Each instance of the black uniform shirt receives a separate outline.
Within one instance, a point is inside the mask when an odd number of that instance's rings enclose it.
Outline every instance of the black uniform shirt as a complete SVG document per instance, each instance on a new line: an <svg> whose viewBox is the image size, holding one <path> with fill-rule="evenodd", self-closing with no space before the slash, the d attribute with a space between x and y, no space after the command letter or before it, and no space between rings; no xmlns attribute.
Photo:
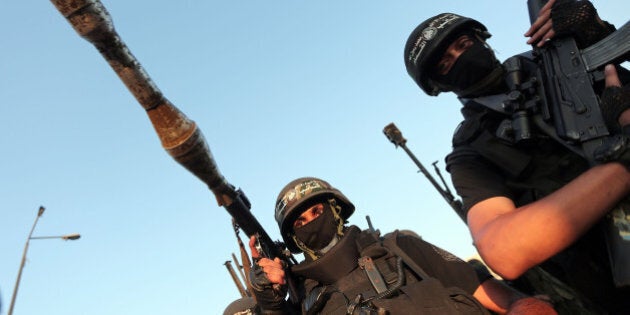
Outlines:
<svg viewBox="0 0 630 315"><path fill-rule="evenodd" d="M457 193L461 196L466 214L476 203L492 197L502 196L513 200L517 207L533 202L560 188L588 169L588 165L584 160L561 145L541 135L534 143L516 145L498 138L495 133L497 124L505 117L475 104L468 104L463 109L466 119L455 134L453 151L447 158L447 167ZM568 248L541 264L544 269L598 303L609 309L627 311L630 315L630 303L627 297L630 292L626 289L615 289L612 283L605 243L600 224L596 226Z"/></svg>

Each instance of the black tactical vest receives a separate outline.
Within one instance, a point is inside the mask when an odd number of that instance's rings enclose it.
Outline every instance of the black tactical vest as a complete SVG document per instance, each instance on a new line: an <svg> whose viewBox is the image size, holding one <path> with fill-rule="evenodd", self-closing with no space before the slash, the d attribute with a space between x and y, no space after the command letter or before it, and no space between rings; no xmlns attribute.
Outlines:
<svg viewBox="0 0 630 315"><path fill-rule="evenodd" d="M381 238L377 238L370 231L362 231L356 238L358 260L371 260L374 268L382 278L386 290L378 292L370 279L366 269L372 268L361 263L357 264L355 268L332 283L322 283L312 280L307 280L307 296L304 302L303 313L308 314L426 314L430 315L489 314L487 310L470 294L459 288L445 288L438 279L429 276L396 245L397 232L388 234Z"/></svg>

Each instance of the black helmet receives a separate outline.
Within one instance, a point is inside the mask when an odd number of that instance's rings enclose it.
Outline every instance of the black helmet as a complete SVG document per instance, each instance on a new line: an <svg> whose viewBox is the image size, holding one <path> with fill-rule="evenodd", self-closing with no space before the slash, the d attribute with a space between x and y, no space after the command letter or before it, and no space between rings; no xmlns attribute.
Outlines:
<svg viewBox="0 0 630 315"><path fill-rule="evenodd" d="M251 297L243 297L234 301L227 306L222 315L254 315L259 313L257 308L256 301Z"/></svg>
<svg viewBox="0 0 630 315"><path fill-rule="evenodd" d="M460 35L461 31L469 30L480 36L484 40L492 36L487 31L485 26L476 20L451 13L442 13L426 20L419 25L413 30L408 39L405 46L404 53L405 65L408 73L426 94L434 96L446 90L429 77L427 68L434 57L433 55L446 49L450 43L454 36Z"/></svg>
<svg viewBox="0 0 630 315"><path fill-rule="evenodd" d="M277 197L275 211L275 218L280 228L280 232L287 247L291 252L300 252L292 237L292 224L297 217L304 211L306 206L310 206L318 202L325 202L333 197L336 201L337 205L341 207L340 217L345 221L354 211L355 207L340 191L333 187L327 182L318 178L310 177L302 177L292 181L283 188Z"/></svg>

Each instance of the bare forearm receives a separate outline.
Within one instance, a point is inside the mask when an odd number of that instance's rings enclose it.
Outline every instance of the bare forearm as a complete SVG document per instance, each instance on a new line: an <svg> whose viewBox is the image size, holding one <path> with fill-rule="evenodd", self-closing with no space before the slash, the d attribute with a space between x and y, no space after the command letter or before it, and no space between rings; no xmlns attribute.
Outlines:
<svg viewBox="0 0 630 315"><path fill-rule="evenodd" d="M630 174L620 163L611 163L594 167L554 193L533 203L517 208L506 198L493 198L475 205L469 213L469 225L476 245L484 260L497 272L507 278L516 278L528 269L544 261L564 249L579 238L615 204L630 191Z"/></svg>
<svg viewBox="0 0 630 315"><path fill-rule="evenodd" d="M474 293L474 297L486 308L498 314L505 314L511 305L516 301L525 297L525 295L516 290L493 278L490 278L480 285Z"/></svg>

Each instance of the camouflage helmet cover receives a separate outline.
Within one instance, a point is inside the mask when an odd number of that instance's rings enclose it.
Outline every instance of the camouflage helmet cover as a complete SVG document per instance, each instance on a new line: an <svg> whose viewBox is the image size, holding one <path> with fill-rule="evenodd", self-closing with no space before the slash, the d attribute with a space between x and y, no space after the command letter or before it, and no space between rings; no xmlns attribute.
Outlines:
<svg viewBox="0 0 630 315"><path fill-rule="evenodd" d="M279 226L282 237L288 249L293 252L300 252L299 248L295 244L292 237L291 227L294 220L307 208L304 207L333 198L341 208L340 216L344 221L351 216L355 208L345 195L325 181L314 177L303 177L294 180L287 184L281 191L277 197L275 211L275 218Z"/></svg>
<svg viewBox="0 0 630 315"><path fill-rule="evenodd" d="M404 53L405 65L408 73L426 94L434 96L445 90L429 77L427 67L433 60L435 54L445 50L451 39L462 31L469 30L474 32L479 35L482 39L486 39L491 36L484 25L473 19L451 13L441 13L424 21L414 29L408 38L405 46Z"/></svg>
<svg viewBox="0 0 630 315"><path fill-rule="evenodd" d="M244 297L236 300L229 304L224 311L222 315L254 315L258 313L257 308L256 301L251 297Z"/></svg>

